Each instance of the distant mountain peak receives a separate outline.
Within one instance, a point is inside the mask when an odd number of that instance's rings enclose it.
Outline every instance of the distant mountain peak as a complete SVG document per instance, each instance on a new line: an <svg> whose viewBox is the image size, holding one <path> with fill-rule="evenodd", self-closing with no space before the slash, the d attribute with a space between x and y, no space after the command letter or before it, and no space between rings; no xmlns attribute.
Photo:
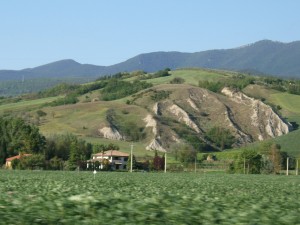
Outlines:
<svg viewBox="0 0 300 225"><path fill-rule="evenodd" d="M250 71L259 71L260 73L285 77L300 77L300 66L299 62L300 54L300 41L296 41L288 43L284 43L265 39L257 42L231 49L210 50L199 52L187 53L172 51L161 51L149 53L145 53L138 55L123 62L108 66L99 66L88 64L81 64L72 59L66 59L57 61L44 65L29 69L16 71L12 70L0 70L0 80L18 80L26 73L26 78L59 77L88 77L93 78L125 71L130 72L136 70L143 70L149 72L154 72L162 69L169 68L174 69L192 67L241 71L245 70Z"/></svg>

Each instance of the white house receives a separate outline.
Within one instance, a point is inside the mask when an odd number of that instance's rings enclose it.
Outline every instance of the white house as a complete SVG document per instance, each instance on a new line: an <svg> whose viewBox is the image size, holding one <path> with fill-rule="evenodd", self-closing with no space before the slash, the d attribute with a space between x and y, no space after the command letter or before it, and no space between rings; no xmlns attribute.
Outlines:
<svg viewBox="0 0 300 225"><path fill-rule="evenodd" d="M102 169L104 164L105 160L108 160L112 170L122 170L126 169L126 165L129 157L129 154L120 151L114 150L108 150L108 151L97 153L92 155L92 159L88 161L87 168L91 163L95 163L97 160L100 164L100 169Z"/></svg>

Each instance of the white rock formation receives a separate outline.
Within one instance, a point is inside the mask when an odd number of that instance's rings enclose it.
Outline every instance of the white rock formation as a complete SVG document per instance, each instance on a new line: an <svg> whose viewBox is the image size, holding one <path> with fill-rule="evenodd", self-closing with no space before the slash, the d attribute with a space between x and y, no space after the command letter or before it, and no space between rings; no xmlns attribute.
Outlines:
<svg viewBox="0 0 300 225"><path fill-rule="evenodd" d="M153 107L153 111L157 116L158 114L158 103L156 102Z"/></svg>
<svg viewBox="0 0 300 225"><path fill-rule="evenodd" d="M164 152L166 152L166 149L163 148L159 141L158 141L156 138L152 140L150 144L146 147L146 150L156 150Z"/></svg>
<svg viewBox="0 0 300 225"><path fill-rule="evenodd" d="M194 109L199 112L199 110L195 103L194 102L191 98L188 98L187 101L193 109Z"/></svg>
<svg viewBox="0 0 300 225"><path fill-rule="evenodd" d="M152 131L154 135L157 135L157 123L156 121L151 114L149 114L143 119L146 123L146 127L152 127Z"/></svg>
<svg viewBox="0 0 300 225"><path fill-rule="evenodd" d="M119 131L110 127L104 127L98 130L101 134L102 134L104 138L116 140L122 140L124 139L120 133L119 132Z"/></svg>
<svg viewBox="0 0 300 225"><path fill-rule="evenodd" d="M261 101L251 98L240 92L232 90L228 88L223 88L222 93L227 96L232 100L240 104L248 105L252 109L250 113L251 125L257 128L258 132L257 136L258 140L264 140L264 132L269 137L273 137L280 136L289 132L289 125L284 122L272 109L272 108ZM261 118L268 118L264 120Z"/></svg>
<svg viewBox="0 0 300 225"><path fill-rule="evenodd" d="M182 121L188 126L194 130L198 133L200 132L200 130L196 124L190 119L187 113L183 109L178 106L174 104L168 108L168 110L169 112L176 116L176 117L179 122L183 122Z"/></svg>

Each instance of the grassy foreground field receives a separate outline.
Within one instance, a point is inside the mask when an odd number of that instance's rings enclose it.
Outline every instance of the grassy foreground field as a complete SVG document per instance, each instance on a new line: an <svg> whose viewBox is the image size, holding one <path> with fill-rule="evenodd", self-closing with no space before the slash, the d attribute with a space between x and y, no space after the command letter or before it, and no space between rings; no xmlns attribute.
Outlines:
<svg viewBox="0 0 300 225"><path fill-rule="evenodd" d="M213 173L207 174L181 173L175 174L169 173L165 174L161 173L110 173L100 172L96 174L95 179L92 172L54 172L32 171L8 171L0 170L0 224L295 224L300 224L300 203L298 198L300 193L300 182L299 177L293 176L234 175Z"/></svg>

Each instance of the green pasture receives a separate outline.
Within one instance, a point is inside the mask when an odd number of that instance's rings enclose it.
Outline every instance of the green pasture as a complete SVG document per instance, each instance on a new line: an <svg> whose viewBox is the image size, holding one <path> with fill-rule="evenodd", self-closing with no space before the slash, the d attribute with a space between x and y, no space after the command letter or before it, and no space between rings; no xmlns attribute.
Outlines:
<svg viewBox="0 0 300 225"><path fill-rule="evenodd" d="M273 94L270 96L270 100L278 105L279 105L282 107L284 115L285 116L291 121L293 121L293 120L300 124L300 95L295 95L284 92L285 93L279 93Z"/></svg>
<svg viewBox="0 0 300 225"><path fill-rule="evenodd" d="M154 85L156 85L170 83L170 81L176 77L179 77L184 79L186 84L189 84L198 86L198 83L200 80L205 81L203 80L212 81L216 81L220 79L223 79L230 75L225 74L215 71L200 69L180 69L172 71L171 72L171 76L163 77L156 78L147 80L146 81L151 83Z"/></svg>
<svg viewBox="0 0 300 225"><path fill-rule="evenodd" d="M39 107L44 104L52 102L61 97L59 96L55 97L52 97L44 98L33 100L24 100L19 102L0 105L0 112L14 111L27 110L25 109L32 110Z"/></svg>
<svg viewBox="0 0 300 225"><path fill-rule="evenodd" d="M300 195L300 179L296 176L254 175L234 175L219 173L156 173L100 172L96 174L91 172L11 171L0 170L0 224L20 224L24 225L31 224L151 224L230 224L298 225L300 220L300 205L298 196Z"/></svg>
<svg viewBox="0 0 300 225"><path fill-rule="evenodd" d="M107 125L106 116L106 111L109 109L113 109L118 112L124 113L124 117L129 120L140 120L142 121L144 113L143 114L144 109L137 107L133 105L128 105L115 101L108 102L102 101L86 103L78 103L78 104L44 108L43 110L48 114L44 119L44 123L40 127L41 131L45 134L56 132L75 132L76 135L87 136L94 136L98 133L98 129L103 126Z"/></svg>

